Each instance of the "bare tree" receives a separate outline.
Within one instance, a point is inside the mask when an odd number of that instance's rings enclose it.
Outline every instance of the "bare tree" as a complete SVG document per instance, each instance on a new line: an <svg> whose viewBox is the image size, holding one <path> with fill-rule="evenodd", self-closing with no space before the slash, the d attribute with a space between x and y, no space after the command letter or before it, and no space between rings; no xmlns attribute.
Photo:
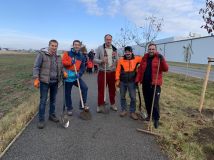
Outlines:
<svg viewBox="0 0 214 160"><path fill-rule="evenodd" d="M163 22L163 18L159 18L154 16L150 16L146 18L145 17L144 25L140 26L136 26L133 32L132 33L132 38L137 45L146 49L144 50L146 51L148 44L156 39L158 35L162 28Z"/></svg>
<svg viewBox="0 0 214 160"><path fill-rule="evenodd" d="M186 79L188 75L189 66L193 52L192 48L192 44L188 44L187 46L183 46L184 50L184 61L186 64Z"/></svg>
<svg viewBox="0 0 214 160"><path fill-rule="evenodd" d="M117 33L113 41L113 42L117 48L123 49L125 46L130 45L131 45L133 40L132 40L131 36L131 32L130 25L128 25L126 24L123 28L122 26L118 35Z"/></svg>
<svg viewBox="0 0 214 160"><path fill-rule="evenodd" d="M206 0L206 8L202 8L199 10L199 14L202 14L202 17L205 23L206 24L204 24L200 27L203 28L207 30L208 34L209 34L213 35L214 29L214 4L213 0Z"/></svg>

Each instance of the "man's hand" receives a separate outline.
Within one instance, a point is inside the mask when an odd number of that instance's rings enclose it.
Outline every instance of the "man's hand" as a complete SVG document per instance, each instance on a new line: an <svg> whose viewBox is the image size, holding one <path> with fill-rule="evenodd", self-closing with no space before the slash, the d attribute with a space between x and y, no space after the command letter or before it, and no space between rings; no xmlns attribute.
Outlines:
<svg viewBox="0 0 214 160"><path fill-rule="evenodd" d="M162 60L163 58L164 57L160 54L158 54L159 59Z"/></svg>
<svg viewBox="0 0 214 160"><path fill-rule="evenodd" d="M38 78L37 77L34 81L34 86L35 88L39 88L40 82Z"/></svg>
<svg viewBox="0 0 214 160"><path fill-rule="evenodd" d="M75 58L72 58L72 65L74 65L76 61Z"/></svg>
<svg viewBox="0 0 214 160"><path fill-rule="evenodd" d="M102 61L103 64L107 64L108 62L108 57L105 56Z"/></svg>
<svg viewBox="0 0 214 160"><path fill-rule="evenodd" d="M115 85L115 86L119 88L120 82L120 80L116 80Z"/></svg>
<svg viewBox="0 0 214 160"><path fill-rule="evenodd" d="M80 77L79 73L78 73L75 75L78 80Z"/></svg>
<svg viewBox="0 0 214 160"><path fill-rule="evenodd" d="M138 87L139 86L139 82L135 82L135 86Z"/></svg>
<svg viewBox="0 0 214 160"><path fill-rule="evenodd" d="M67 72L64 71L63 74L63 78L66 78L64 79L68 78L68 76Z"/></svg>

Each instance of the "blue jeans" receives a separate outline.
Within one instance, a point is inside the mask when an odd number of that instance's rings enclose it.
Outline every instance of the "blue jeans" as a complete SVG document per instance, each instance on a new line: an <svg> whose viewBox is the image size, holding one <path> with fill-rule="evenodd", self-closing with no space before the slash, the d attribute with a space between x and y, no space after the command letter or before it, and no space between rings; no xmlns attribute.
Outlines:
<svg viewBox="0 0 214 160"><path fill-rule="evenodd" d="M51 115L55 114L55 110L56 96L58 88L58 84L57 82L55 83L51 83L47 84L47 83L40 82L40 97L39 114L39 121L44 121L45 119L45 111L46 105L48 94L49 88L50 90L50 102L49 115Z"/></svg>
<svg viewBox="0 0 214 160"><path fill-rule="evenodd" d="M126 111L127 110L126 95L127 89L128 89L130 100L131 98L130 105L130 110L131 114L133 112L135 112L136 108L136 89L135 82L130 82L126 83L124 82L120 82L120 97L121 107L122 111Z"/></svg>
<svg viewBox="0 0 214 160"><path fill-rule="evenodd" d="M69 111L73 109L71 95L71 91L74 84L77 88L78 86L78 85L77 81L73 81L75 82L65 82L65 104L67 108L68 112ZM86 104L87 98L88 87L87 86L85 82L80 78L79 80L80 84L81 94L82 92L83 103ZM80 101L80 105L81 107L81 103Z"/></svg>

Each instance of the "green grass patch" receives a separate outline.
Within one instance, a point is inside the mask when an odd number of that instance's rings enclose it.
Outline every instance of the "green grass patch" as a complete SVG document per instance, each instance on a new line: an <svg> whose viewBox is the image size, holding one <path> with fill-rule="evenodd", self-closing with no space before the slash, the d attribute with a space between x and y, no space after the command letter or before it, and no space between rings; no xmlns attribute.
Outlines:
<svg viewBox="0 0 214 160"><path fill-rule="evenodd" d="M23 102L24 100L35 92L35 90L32 85L33 84L32 79L32 72L35 55L33 54L0 54L0 111L2 114L6 114L8 112L14 107L15 107Z"/></svg>
<svg viewBox="0 0 214 160"><path fill-rule="evenodd" d="M205 64L200 64L190 63L189 66L189 68L196 69L207 70L207 66L209 65ZM186 63L182 62L176 62L168 61L170 62L166 62L171 66L186 67L187 67ZM214 71L214 67L212 65L211 70L212 71Z"/></svg>
<svg viewBox="0 0 214 160"><path fill-rule="evenodd" d="M214 141L213 136L207 136L212 134L213 128L214 120L214 110L213 106L214 102L214 82L209 82L207 88L205 99L204 107L202 112L203 116L201 117L198 111L203 83L203 80L195 78L191 78L185 79L185 76L171 73L166 73L168 74L164 74L164 85L162 86L162 90L160 102L160 125L159 129L153 131L161 133L161 138L157 138L157 140L162 147L164 151L168 154L171 159L186 160L201 160L208 159L213 156ZM199 136L203 133L203 139ZM201 143L201 141L206 141L206 143ZM145 107L143 101L143 109Z"/></svg>

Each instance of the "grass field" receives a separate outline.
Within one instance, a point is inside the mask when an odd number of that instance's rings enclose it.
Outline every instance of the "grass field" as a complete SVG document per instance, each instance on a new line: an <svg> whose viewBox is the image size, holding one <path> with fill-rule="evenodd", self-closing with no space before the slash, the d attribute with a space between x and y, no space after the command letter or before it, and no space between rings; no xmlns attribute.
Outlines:
<svg viewBox="0 0 214 160"><path fill-rule="evenodd" d="M207 70L207 64L200 64L190 63L189 66L189 68L196 69L206 70L205 71ZM186 63L182 62L171 62L173 61L167 63L172 66L186 67L187 66ZM211 71L214 71L214 66L212 66L211 69Z"/></svg>
<svg viewBox="0 0 214 160"><path fill-rule="evenodd" d="M28 120L33 116L37 108L38 98L38 93L33 87L32 77L32 73L33 63L36 55L30 54L0 54L0 153L23 127Z"/></svg>
<svg viewBox="0 0 214 160"><path fill-rule="evenodd" d="M13 55L3 54L1 55L0 56L0 90L0 110L1 114L4 114L8 112L11 108L15 107L20 104L35 91L32 86L32 72L33 64L35 57L36 56L31 54L17 55Z"/></svg>
<svg viewBox="0 0 214 160"><path fill-rule="evenodd" d="M193 160L210 159L214 156L214 116L213 118L214 110L214 82L209 82L203 112L203 117L201 117L197 110L199 106L199 102L202 88L203 80L192 78L185 79L185 77L181 75L170 73L168 73L163 76L165 81L162 87L161 100L160 99L161 114L160 125L159 129L154 131L160 133L161 137L157 139L162 148L169 155L171 159ZM12 139L21 129L29 119L33 116L37 109L38 101L38 90L35 90L32 85L32 71L35 55L29 54L15 55L1 54L0 57L0 152L4 151L3 150Z"/></svg>
<svg viewBox="0 0 214 160"><path fill-rule="evenodd" d="M161 138L157 138L159 143L165 152L169 155L171 159L188 160L196 160L211 159L211 157L214 157L214 107L214 82L209 82L208 87L206 94L206 98L203 112L203 116L201 117L198 111L203 81L199 79L195 78L191 78L185 79L185 76L171 73L164 74L164 84L162 87L161 99L160 101L161 113L160 126L158 130L153 131L161 133Z"/></svg>

